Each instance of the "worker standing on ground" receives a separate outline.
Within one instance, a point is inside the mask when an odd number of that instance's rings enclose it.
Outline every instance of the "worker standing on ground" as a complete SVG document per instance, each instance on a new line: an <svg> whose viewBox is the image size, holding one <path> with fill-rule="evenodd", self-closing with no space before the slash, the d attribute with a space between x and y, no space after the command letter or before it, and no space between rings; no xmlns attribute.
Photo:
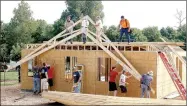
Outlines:
<svg viewBox="0 0 187 106"><path fill-rule="evenodd" d="M71 20L71 16L69 15L66 20L65 23L65 25L64 25L68 33L69 33L71 34L67 35L67 37L72 35L73 29L73 27L69 29L66 28L68 28L74 24L75 23ZM69 41L72 45L72 39L71 39L67 41L66 40L65 44Z"/></svg>
<svg viewBox="0 0 187 106"><path fill-rule="evenodd" d="M145 93L147 96L147 98L150 98L151 84L151 83L153 79L153 73L154 72L150 71L146 74L143 74L141 80L140 79L141 83L141 86L140 84L141 88L141 98L145 97L144 96Z"/></svg>
<svg viewBox="0 0 187 106"><path fill-rule="evenodd" d="M119 85L121 89L121 93L124 93L124 97L126 95L127 91L126 83L127 85L128 83L126 81L126 79L132 77L132 75L128 76L127 77L127 72L124 70L123 69L121 76L120 75Z"/></svg>
<svg viewBox="0 0 187 106"><path fill-rule="evenodd" d="M81 87L81 82L82 76L80 72L78 70L76 65L73 70L74 70L73 75L72 73L73 77L72 75L73 80L72 78L73 82L73 86L72 89L74 90L71 90L75 93L80 93Z"/></svg>
<svg viewBox="0 0 187 106"><path fill-rule="evenodd" d="M48 70L47 75L48 73L48 81L50 89L49 87L50 91L51 89L51 88L53 85L53 75L54 67L49 65L47 65Z"/></svg>
<svg viewBox="0 0 187 106"><path fill-rule="evenodd" d="M103 26L102 22L99 15L98 17L97 15L96 20L96 25L95 23L96 29L96 36L97 34L96 39L100 42L102 42L101 35L103 30Z"/></svg>
<svg viewBox="0 0 187 106"><path fill-rule="evenodd" d="M85 44L87 40L87 36L88 30L89 22L87 18L88 17L84 17L82 21L82 30L81 28L82 34L82 38L83 44Z"/></svg>
<svg viewBox="0 0 187 106"><path fill-rule="evenodd" d="M41 69L41 92L46 91L48 91L48 81L47 68L45 63L43 63L43 67Z"/></svg>
<svg viewBox="0 0 187 106"><path fill-rule="evenodd" d="M108 94L109 96L109 92L114 91L114 96L118 95L117 94L117 87L115 82L116 78L116 77L118 74L118 73L115 66L111 68L113 69L110 70L109 77L109 90Z"/></svg>
<svg viewBox="0 0 187 106"><path fill-rule="evenodd" d="M122 40L122 37L125 32L125 34L128 40L128 44L130 44L130 34L129 36L130 28L130 24L128 20L123 17L125 16L121 16L120 24L119 25L120 33L119 42L123 41Z"/></svg>
<svg viewBox="0 0 187 106"><path fill-rule="evenodd" d="M33 90L34 94L39 94L40 90L40 78L39 67L35 66L33 68Z"/></svg>

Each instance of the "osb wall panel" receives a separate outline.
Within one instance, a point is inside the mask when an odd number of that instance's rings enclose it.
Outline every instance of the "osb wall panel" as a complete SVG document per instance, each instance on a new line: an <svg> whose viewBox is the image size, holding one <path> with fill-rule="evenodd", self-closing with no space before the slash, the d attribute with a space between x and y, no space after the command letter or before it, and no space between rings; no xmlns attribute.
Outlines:
<svg viewBox="0 0 187 106"><path fill-rule="evenodd" d="M171 78L167 70L160 57L158 57L158 62L157 60L158 64L157 77L157 96L158 98L162 98L167 95L177 90L175 87L174 83L173 83Z"/></svg>
<svg viewBox="0 0 187 106"><path fill-rule="evenodd" d="M51 90L71 92L72 82L69 82L65 81L65 76L64 69L65 71L64 64L65 60L64 59L65 56L73 56L77 57L78 64L82 64L85 66L84 69L83 90L84 93L95 94L108 94L108 82L104 82L98 81L97 76L98 75L97 71L97 58L101 57L110 58L111 58L112 62L111 66L113 66L117 62L114 60L107 54L103 51L71 51L65 50L67 51L61 50L51 50L37 57L37 60L40 65L44 62L48 64L54 64L54 69L55 69L53 74L54 76L53 81L54 79L54 85ZM154 90L156 90L156 79L157 71L156 73L157 67L157 63L156 56L157 58L156 52L133 52L130 51L126 52L122 52L125 56L139 72L141 74L147 73L150 69L154 72L154 76L153 83L152 85ZM139 97L140 95L140 82L138 81L133 77L129 78L131 79L126 79L129 84L127 88L128 88L128 92L126 96L133 97ZM21 76L24 77L25 82L22 83L22 89L31 89L32 87L32 80L26 76ZM22 71L26 72L27 75L27 73L26 69L27 63L26 63L22 65ZM122 68L120 65L117 65L117 70L121 72ZM118 96L123 96L121 92L119 87L118 88ZM117 85L119 86L119 74L116 80ZM24 50L26 51L22 51L23 54L27 54L31 51ZM151 97L155 98L157 96L152 94L151 93Z"/></svg>

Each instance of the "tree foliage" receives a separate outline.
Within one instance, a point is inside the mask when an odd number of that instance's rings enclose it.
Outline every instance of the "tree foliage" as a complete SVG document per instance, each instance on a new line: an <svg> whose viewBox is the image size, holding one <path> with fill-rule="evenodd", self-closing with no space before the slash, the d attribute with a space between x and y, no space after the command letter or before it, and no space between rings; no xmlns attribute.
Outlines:
<svg viewBox="0 0 187 106"><path fill-rule="evenodd" d="M143 35L142 31L139 29L135 28L131 29L133 30L131 36L131 38L135 39L137 42L146 42L147 41L147 37Z"/></svg>
<svg viewBox="0 0 187 106"><path fill-rule="evenodd" d="M160 41L160 37L161 35L159 29L158 31L158 27L152 26L154 27L148 27L143 29L142 34L143 32L144 36L146 36L148 40L148 42L155 42Z"/></svg>

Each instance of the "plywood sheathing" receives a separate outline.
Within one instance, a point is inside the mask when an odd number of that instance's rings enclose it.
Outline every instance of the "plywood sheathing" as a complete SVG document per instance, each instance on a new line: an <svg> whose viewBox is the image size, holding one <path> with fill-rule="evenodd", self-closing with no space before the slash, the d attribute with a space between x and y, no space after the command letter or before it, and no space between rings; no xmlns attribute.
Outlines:
<svg viewBox="0 0 187 106"><path fill-rule="evenodd" d="M52 88L52 90L67 92L71 92L72 83L65 81L65 74L64 69L65 71L64 64L65 59L64 61L65 56L73 56L77 57L78 64L82 64L85 65L84 82L83 93L93 94L106 95L108 94L108 82L104 82L98 81L97 76L98 76L97 61L98 57L109 58L111 57L103 51L96 51L98 50L91 51L81 50L83 51L61 50L56 50L52 49L38 56L37 57L37 61L41 61L39 62L40 66L44 61L48 64L54 64L55 69L54 74L54 85ZM156 86L160 86L162 87L158 89L164 89L162 86L163 84L159 85L161 83L157 83L158 79L158 72L157 68L159 68L159 70L163 70L164 67L160 67L156 66L158 65L157 61L162 61L156 57L158 57L158 56L156 52L142 52L144 51L139 52L129 51L122 52L123 54L129 61L138 71L141 75L142 74L146 73L151 70L154 72L154 77L152 86L153 88L156 92L154 96L151 92L151 97L156 99L158 94L162 96L158 93L157 92L158 87ZM132 78L126 80L129 84L127 88L128 88L128 92L125 96L132 97L139 97L140 95L140 82L135 79L135 78L131 77ZM22 81L21 86L22 89L32 89L32 77L28 77L27 74L27 69L28 64L26 63L22 65L22 70L21 68L22 74L22 79L25 81ZM32 51L25 50L21 51L23 56ZM118 89L118 96L124 96L121 92L119 86ZM112 59L111 60L111 66L117 64L115 63L117 62ZM117 65L118 72L122 70L122 67L119 65ZM159 74L169 75L166 69L166 73L161 73ZM119 84L118 80L120 76L118 76L116 81L117 85ZM167 78L166 83L168 79Z"/></svg>
<svg viewBox="0 0 187 106"><path fill-rule="evenodd" d="M51 91L53 92L46 92L42 93L42 97L59 102L66 105L185 105L186 103L186 101L178 100L171 100L157 99L139 98L121 97L108 96L100 95L95 95L87 94L75 93L61 92L57 92Z"/></svg>

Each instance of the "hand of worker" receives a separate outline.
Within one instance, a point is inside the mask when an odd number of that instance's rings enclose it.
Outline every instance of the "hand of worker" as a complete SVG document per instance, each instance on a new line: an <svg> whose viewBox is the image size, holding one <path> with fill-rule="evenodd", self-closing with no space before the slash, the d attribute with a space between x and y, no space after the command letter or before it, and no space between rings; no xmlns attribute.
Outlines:
<svg viewBox="0 0 187 106"><path fill-rule="evenodd" d="M128 32L130 32L130 28L129 27Z"/></svg>

